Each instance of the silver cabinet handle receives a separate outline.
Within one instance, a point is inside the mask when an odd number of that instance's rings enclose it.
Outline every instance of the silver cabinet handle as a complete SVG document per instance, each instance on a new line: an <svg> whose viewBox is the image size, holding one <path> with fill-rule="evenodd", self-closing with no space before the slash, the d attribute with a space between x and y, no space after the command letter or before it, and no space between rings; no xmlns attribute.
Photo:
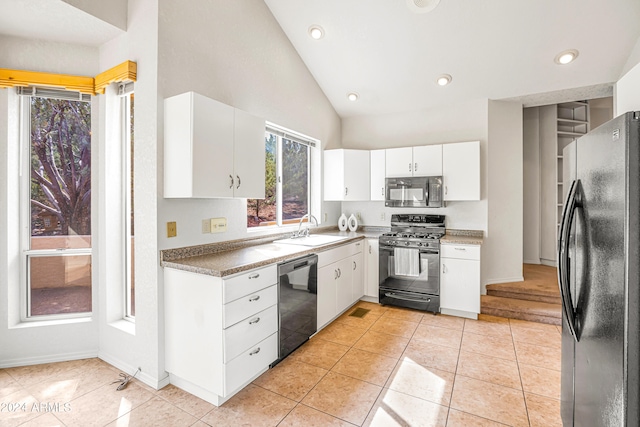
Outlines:
<svg viewBox="0 0 640 427"><path fill-rule="evenodd" d="M412 170L412 166L410 162L409 164L409 172L413 171Z"/></svg>
<svg viewBox="0 0 640 427"><path fill-rule="evenodd" d="M449 194L448 193L448 186L445 186L445 195Z"/></svg>
<svg viewBox="0 0 640 427"><path fill-rule="evenodd" d="M384 188L383 186L381 189L381 195L384 196L385 195Z"/></svg>
<svg viewBox="0 0 640 427"><path fill-rule="evenodd" d="M259 277L261 275L258 273L251 275L247 278L251 279L255 279Z"/></svg>
<svg viewBox="0 0 640 427"><path fill-rule="evenodd" d="M456 247L453 249L460 251L466 251L466 248Z"/></svg>
<svg viewBox="0 0 640 427"><path fill-rule="evenodd" d="M260 321L260 317L257 317L255 318L250 321L249 322L250 325L258 323Z"/></svg>
<svg viewBox="0 0 640 427"><path fill-rule="evenodd" d="M256 301L260 299L260 296L258 295L256 295L254 296L250 298L249 297L249 302L251 302Z"/></svg>
<svg viewBox="0 0 640 427"><path fill-rule="evenodd" d="M445 274L446 274L446 266L444 263L442 266L442 273Z"/></svg>
<svg viewBox="0 0 640 427"><path fill-rule="evenodd" d="M417 171L418 167L417 168L417 163L414 163L414 172Z"/></svg>
<svg viewBox="0 0 640 427"><path fill-rule="evenodd" d="M257 348L249 353L250 356L252 356L259 353L261 349L259 346L258 348Z"/></svg>
<svg viewBox="0 0 640 427"><path fill-rule="evenodd" d="M357 266L356 262L354 260L353 265L353 270L356 270Z"/></svg>
<svg viewBox="0 0 640 427"><path fill-rule="evenodd" d="M338 278L341 277L341 269L338 268Z"/></svg>
<svg viewBox="0 0 640 427"><path fill-rule="evenodd" d="M348 187L345 187L345 196L347 196L348 192Z"/></svg>
<svg viewBox="0 0 640 427"><path fill-rule="evenodd" d="M338 269L334 270L334 280L337 280L338 276L338 270L336 270Z"/></svg>
<svg viewBox="0 0 640 427"><path fill-rule="evenodd" d="M239 188L241 184L241 180L239 176L240 175L236 175L237 180L237 184L236 189L238 189Z"/></svg>
<svg viewBox="0 0 640 427"><path fill-rule="evenodd" d="M229 175L230 179L230 185L229 187L230 189L233 188L234 183L234 179L232 175Z"/></svg>
<svg viewBox="0 0 640 427"><path fill-rule="evenodd" d="M369 254L372 254L372 249L370 245L369 248Z"/></svg>

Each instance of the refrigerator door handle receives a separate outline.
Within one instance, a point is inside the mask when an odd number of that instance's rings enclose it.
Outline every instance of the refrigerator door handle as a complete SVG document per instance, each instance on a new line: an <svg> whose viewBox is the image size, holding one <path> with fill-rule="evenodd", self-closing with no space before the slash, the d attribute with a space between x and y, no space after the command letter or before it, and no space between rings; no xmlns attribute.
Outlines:
<svg viewBox="0 0 640 427"><path fill-rule="evenodd" d="M580 184L580 180L574 180L571 185L563 210L560 232L560 237L558 243L558 279L563 309L571 334L577 342L579 339L576 329L576 313L573 307L573 303L571 293L569 286L569 253L570 231L573 223L575 211L580 205L577 200L578 190Z"/></svg>

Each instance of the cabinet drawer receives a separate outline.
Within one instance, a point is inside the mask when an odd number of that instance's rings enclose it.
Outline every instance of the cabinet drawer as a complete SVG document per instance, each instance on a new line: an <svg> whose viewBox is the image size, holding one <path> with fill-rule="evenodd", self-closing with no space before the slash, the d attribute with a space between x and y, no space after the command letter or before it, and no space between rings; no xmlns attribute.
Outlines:
<svg viewBox="0 0 640 427"><path fill-rule="evenodd" d="M224 362L227 363L242 353L274 333L278 331L278 313L277 304L253 315L224 330Z"/></svg>
<svg viewBox="0 0 640 427"><path fill-rule="evenodd" d="M275 333L247 350L230 362L225 365L225 378L224 395L227 396L243 385L261 371L268 367L268 365L277 359L278 351L278 334Z"/></svg>
<svg viewBox="0 0 640 427"><path fill-rule="evenodd" d="M357 253L362 252L363 245L364 239L363 240L341 246L324 251L318 254L318 266L319 268L349 257Z"/></svg>
<svg viewBox="0 0 640 427"><path fill-rule="evenodd" d="M247 295L223 306L223 328L227 328L246 318L253 316L259 312L277 303L277 286L273 285L269 287Z"/></svg>
<svg viewBox="0 0 640 427"><path fill-rule="evenodd" d="M463 259L480 260L480 245L462 245L446 244L442 244L440 248L441 252L441 258L452 258Z"/></svg>
<svg viewBox="0 0 640 427"><path fill-rule="evenodd" d="M224 279L223 294L223 303L226 304L249 294L277 283L277 267L275 264L264 268L256 269L228 278Z"/></svg>

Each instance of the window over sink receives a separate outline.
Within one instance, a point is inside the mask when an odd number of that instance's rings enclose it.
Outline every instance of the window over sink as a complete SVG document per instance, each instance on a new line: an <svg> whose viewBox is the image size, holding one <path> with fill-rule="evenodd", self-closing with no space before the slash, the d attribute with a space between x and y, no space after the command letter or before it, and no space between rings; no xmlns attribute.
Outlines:
<svg viewBox="0 0 640 427"><path fill-rule="evenodd" d="M300 135L268 123L265 133L265 199L247 199L247 228L268 227L275 227L298 223L302 217L310 212L311 147L315 147L316 142Z"/></svg>

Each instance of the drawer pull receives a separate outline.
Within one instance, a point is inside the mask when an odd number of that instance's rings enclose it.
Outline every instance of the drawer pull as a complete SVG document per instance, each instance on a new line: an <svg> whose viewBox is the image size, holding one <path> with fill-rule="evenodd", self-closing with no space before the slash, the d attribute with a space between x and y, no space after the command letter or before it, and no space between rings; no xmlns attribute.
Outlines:
<svg viewBox="0 0 640 427"><path fill-rule="evenodd" d="M353 263L353 270L356 270L357 266L355 260Z"/></svg>
<svg viewBox="0 0 640 427"><path fill-rule="evenodd" d="M257 317L255 318L250 321L249 322L250 326L252 324L255 324L259 322L260 321L260 317Z"/></svg>
<svg viewBox="0 0 640 427"><path fill-rule="evenodd" d="M457 250L462 251L466 251L466 248L455 247L454 249Z"/></svg>
<svg viewBox="0 0 640 427"><path fill-rule="evenodd" d="M249 297L249 302L258 301L260 299L260 295L256 295L254 296L250 298Z"/></svg>
<svg viewBox="0 0 640 427"><path fill-rule="evenodd" d="M258 348L257 348L249 353L250 356L252 356L259 353L261 349L260 348L259 346Z"/></svg>
<svg viewBox="0 0 640 427"><path fill-rule="evenodd" d="M258 273L251 275L247 278L251 279L255 279L259 277L261 275Z"/></svg>

